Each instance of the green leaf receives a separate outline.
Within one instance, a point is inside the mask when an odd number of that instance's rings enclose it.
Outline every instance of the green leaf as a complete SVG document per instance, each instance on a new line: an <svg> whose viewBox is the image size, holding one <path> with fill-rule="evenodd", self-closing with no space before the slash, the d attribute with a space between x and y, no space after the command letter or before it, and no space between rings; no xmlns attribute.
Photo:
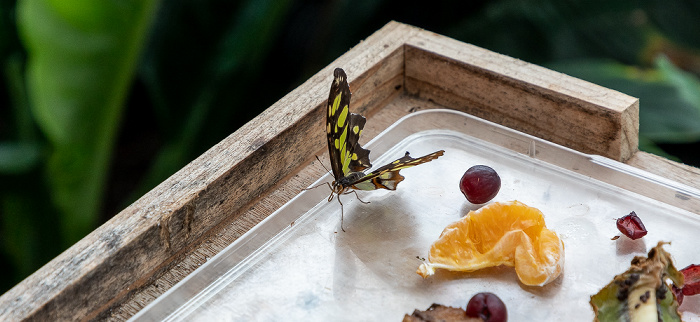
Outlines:
<svg viewBox="0 0 700 322"><path fill-rule="evenodd" d="M50 0L44 1L24 0L18 2L17 12L20 37L27 49L27 74L28 94L33 113L39 126L49 141L51 152L46 169L53 201L61 213L61 228L64 246L69 246L95 228L116 133L122 116L124 100L132 80L140 52L157 4L156 0Z"/></svg>
<svg viewBox="0 0 700 322"><path fill-rule="evenodd" d="M655 64L660 73L662 78L677 89L680 96L686 101L693 105L696 109L700 110L700 81L697 76L684 71L678 68L665 56L658 56L655 62Z"/></svg>

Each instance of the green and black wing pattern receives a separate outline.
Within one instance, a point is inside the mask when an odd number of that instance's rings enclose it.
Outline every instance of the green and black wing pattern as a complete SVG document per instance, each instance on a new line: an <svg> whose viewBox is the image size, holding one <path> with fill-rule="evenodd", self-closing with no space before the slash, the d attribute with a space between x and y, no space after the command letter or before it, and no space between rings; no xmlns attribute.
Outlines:
<svg viewBox="0 0 700 322"><path fill-rule="evenodd" d="M365 117L361 115L349 112L349 105L351 94L345 73L342 69L337 68L334 73L334 78L329 95L326 128L331 165L335 181L337 181L353 172L362 171L371 167L369 156L369 151L361 147L358 143L359 138L366 121Z"/></svg>
<svg viewBox="0 0 700 322"><path fill-rule="evenodd" d="M371 167L369 156L369 151L361 147L358 142L360 136L366 120L362 115L348 112L351 95L345 72L337 67L334 72L334 78L329 95L326 128L331 165L334 178L332 185L333 192L339 195L351 191L351 189L366 190L384 189L395 190L397 185L405 178L398 172L403 169L431 161L443 155L443 150L438 151L419 158L411 158L408 152L402 157L369 173L362 172ZM328 198L332 199L333 195Z"/></svg>

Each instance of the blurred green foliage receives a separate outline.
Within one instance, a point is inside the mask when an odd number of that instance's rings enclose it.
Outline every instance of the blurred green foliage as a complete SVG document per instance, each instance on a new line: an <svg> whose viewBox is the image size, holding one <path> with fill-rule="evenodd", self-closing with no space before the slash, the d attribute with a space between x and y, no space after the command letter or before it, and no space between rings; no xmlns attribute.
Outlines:
<svg viewBox="0 0 700 322"><path fill-rule="evenodd" d="M696 151L700 135L700 3L694 0L660 1L511 0L430 2L387 0L292 1L152 0L0 0L0 274L0 292L8 289L197 156L261 112L308 77L391 20L404 22L587 80L640 98L640 149L700 166Z"/></svg>
<svg viewBox="0 0 700 322"><path fill-rule="evenodd" d="M47 187L51 193L51 200L59 216L58 232L65 248L78 240L98 224L98 215L108 172L108 166L123 113L125 97L133 79L141 49L155 11L156 2L152 0L112 0L96 1L74 0L56 0L52 1L19 1L17 9L17 21L20 37L29 56L24 73L24 83L27 87L29 106L36 125L41 131L50 150L44 161Z"/></svg>

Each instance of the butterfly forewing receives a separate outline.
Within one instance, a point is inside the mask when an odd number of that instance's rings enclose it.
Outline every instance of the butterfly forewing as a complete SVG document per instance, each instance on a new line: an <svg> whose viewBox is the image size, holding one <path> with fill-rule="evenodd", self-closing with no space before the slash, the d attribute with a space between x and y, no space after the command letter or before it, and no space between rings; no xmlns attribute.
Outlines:
<svg viewBox="0 0 700 322"><path fill-rule="evenodd" d="M371 167L369 159L369 150L364 149L359 145L358 141L366 121L364 117L358 114L350 113L349 106L351 95L345 72L338 67L334 72L334 78L329 95L326 128L329 152L332 170L335 180L338 181L352 172L361 171Z"/></svg>

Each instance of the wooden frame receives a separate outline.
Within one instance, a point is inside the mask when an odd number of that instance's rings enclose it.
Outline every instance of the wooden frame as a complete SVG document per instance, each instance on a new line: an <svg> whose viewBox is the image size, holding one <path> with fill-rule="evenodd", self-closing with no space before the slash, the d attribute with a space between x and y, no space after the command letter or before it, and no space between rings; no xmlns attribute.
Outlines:
<svg viewBox="0 0 700 322"><path fill-rule="evenodd" d="M248 123L216 145L22 282L0 297L0 320L127 319L290 199L324 172L313 156L325 154L325 137L321 129L333 67L342 67L347 71L353 92L352 109L369 117L362 142L367 141L402 116L418 108L454 108L583 152L604 155L697 187L698 170L637 151L639 104L635 98L540 67L407 25L390 22Z"/></svg>

